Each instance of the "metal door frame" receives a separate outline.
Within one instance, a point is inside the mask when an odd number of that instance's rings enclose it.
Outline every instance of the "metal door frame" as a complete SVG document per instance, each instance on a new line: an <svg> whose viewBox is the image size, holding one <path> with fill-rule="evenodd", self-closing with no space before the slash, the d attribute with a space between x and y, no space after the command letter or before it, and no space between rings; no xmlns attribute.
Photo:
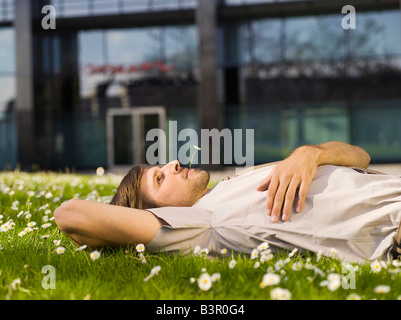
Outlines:
<svg viewBox="0 0 401 320"><path fill-rule="evenodd" d="M143 134L143 116L148 115L158 115L158 128L166 132L166 114L165 107L161 106L141 106L143 107L127 108L113 108L107 109L106 120L107 148L107 162L109 170L116 170L121 169L125 170L131 167L130 165L116 165L114 157L114 125L113 121L115 116L131 116L132 139L133 165L143 164L143 157L145 136Z"/></svg>

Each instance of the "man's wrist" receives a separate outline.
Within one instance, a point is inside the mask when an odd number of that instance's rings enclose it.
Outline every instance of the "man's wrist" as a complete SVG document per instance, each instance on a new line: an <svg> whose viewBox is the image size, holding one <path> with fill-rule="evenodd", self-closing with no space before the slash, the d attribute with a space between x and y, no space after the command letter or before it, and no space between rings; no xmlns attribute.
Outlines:
<svg viewBox="0 0 401 320"><path fill-rule="evenodd" d="M324 164L324 155L325 149L323 148L319 145L305 145L298 148L297 148L295 152L299 154L302 154L304 158L311 162L315 163L317 167L318 166Z"/></svg>

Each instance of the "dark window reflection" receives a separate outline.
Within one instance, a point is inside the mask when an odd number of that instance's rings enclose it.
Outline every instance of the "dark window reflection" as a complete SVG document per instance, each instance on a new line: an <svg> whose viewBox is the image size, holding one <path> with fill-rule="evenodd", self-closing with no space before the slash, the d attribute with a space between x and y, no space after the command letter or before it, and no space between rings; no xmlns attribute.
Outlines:
<svg viewBox="0 0 401 320"><path fill-rule="evenodd" d="M395 129L401 98L401 66L400 11L357 13L357 30L342 30L341 25L342 15L335 15L256 20L246 22L241 25L240 61L237 65L241 67L241 95L238 102L242 108L231 107L227 123L255 128L255 161L275 160L285 155L287 151L303 143L317 143L329 140L339 140L358 143L371 151L380 162L392 156L388 145L401 146L400 136ZM378 110L388 113L388 117L377 115ZM226 84L230 85L230 80L226 80ZM364 123L372 123L366 127ZM378 130L369 130L374 127Z"/></svg>
<svg viewBox="0 0 401 320"><path fill-rule="evenodd" d="M121 30L113 30L98 32L84 32L80 33L81 94L87 111L94 112L100 112L111 107L129 107L155 105L163 105L168 109L187 108L196 110L196 81L197 51L196 32L194 26L183 26L179 27L161 27Z"/></svg>
<svg viewBox="0 0 401 320"><path fill-rule="evenodd" d="M0 156L0 168L13 169L17 160L17 154L16 145L17 141L16 136L16 128L14 118L16 90L15 73L16 73L15 60L15 33L13 28L7 27L0 28ZM4 20L8 20L8 16L4 15ZM3 9L9 4L3 4ZM9 12L2 10L3 14Z"/></svg>

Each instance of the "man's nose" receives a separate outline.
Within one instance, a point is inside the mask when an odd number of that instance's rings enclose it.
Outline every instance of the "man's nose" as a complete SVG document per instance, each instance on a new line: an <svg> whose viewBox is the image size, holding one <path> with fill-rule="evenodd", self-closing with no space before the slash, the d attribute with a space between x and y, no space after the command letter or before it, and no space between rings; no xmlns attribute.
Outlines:
<svg viewBox="0 0 401 320"><path fill-rule="evenodd" d="M180 171L180 164L178 160L174 160L165 165L165 167L164 167L168 173L175 174L179 173Z"/></svg>

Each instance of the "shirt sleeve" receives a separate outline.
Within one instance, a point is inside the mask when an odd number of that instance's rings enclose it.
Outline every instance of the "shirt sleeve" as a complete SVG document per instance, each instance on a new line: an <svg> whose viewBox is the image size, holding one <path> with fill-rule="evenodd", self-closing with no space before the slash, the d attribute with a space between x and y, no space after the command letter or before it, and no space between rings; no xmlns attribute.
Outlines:
<svg viewBox="0 0 401 320"><path fill-rule="evenodd" d="M205 247L210 240L211 234L211 213L206 209L198 207L161 207L163 208L147 209L161 220L162 226L151 241L146 246L147 249L153 252L163 251L164 252L188 253L198 245L202 248Z"/></svg>

